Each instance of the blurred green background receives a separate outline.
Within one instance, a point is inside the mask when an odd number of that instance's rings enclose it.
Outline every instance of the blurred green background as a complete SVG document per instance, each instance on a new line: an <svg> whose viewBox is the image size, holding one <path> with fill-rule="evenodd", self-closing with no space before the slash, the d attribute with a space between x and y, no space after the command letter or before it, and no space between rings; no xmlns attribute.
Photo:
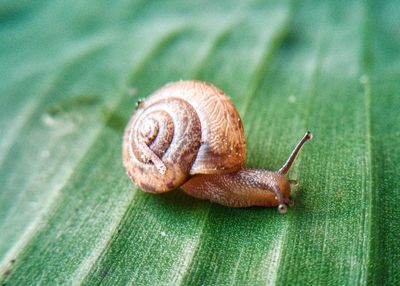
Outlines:
<svg viewBox="0 0 400 286"><path fill-rule="evenodd" d="M6 285L295 285L400 285L400 192L399 188L400 158L400 4L398 0L378 1L127 1L38 1L0 1L0 281ZM168 82L181 79L197 79L209 81L224 90L232 99L241 114L246 129L248 166L275 170L282 164L299 138L309 129L314 132L314 140L307 144L289 176L300 181L295 197L295 206L285 216L270 208L232 209L191 198L178 191L162 195L151 195L136 189L125 174L121 160L121 146L123 131L137 101Z"/></svg>

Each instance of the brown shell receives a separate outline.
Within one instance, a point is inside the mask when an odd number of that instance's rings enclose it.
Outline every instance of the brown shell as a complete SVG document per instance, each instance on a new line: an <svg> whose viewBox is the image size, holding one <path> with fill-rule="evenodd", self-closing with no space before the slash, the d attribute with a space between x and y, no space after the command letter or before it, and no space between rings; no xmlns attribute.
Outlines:
<svg viewBox="0 0 400 286"><path fill-rule="evenodd" d="M192 174L206 174L225 173L240 169L243 165L246 157L245 136L240 116L230 99L220 90L209 83L197 81L180 81L168 84L153 94L142 103L131 119L126 129L124 138L123 153L124 164L133 181L146 191L155 192L163 192L180 187ZM145 141L148 146L161 160L167 168L160 170L143 149L138 141ZM160 127L160 124L153 122L162 122L166 127Z"/></svg>

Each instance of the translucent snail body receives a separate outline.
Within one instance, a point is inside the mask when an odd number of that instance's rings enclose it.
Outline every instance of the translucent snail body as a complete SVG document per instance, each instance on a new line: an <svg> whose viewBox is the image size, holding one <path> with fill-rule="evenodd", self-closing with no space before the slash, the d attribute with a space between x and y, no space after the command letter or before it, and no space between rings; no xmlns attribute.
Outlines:
<svg viewBox="0 0 400 286"><path fill-rule="evenodd" d="M278 206L278 210L283 213L291 203L290 194L290 185L293 181L286 179L286 175L300 149L307 140L311 139L311 133L307 132L282 168L276 172L264 170L247 169L243 167L246 156L245 134L239 114L230 99L219 89L208 83L197 81L182 81L166 85L140 104L127 126L123 141L123 162L128 174L136 185L145 191L153 193L163 193L180 187L188 194L197 198L209 200L224 205L232 207L267 206Z"/></svg>

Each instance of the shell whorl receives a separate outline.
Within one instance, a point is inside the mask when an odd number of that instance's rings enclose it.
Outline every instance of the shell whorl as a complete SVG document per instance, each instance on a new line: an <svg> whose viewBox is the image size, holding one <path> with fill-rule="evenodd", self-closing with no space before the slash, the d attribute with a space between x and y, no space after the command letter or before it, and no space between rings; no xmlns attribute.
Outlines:
<svg viewBox="0 0 400 286"><path fill-rule="evenodd" d="M183 184L189 177L191 168L199 149L201 142L201 126L200 121L193 107L182 99L172 98L160 100L148 106L140 107L132 118L125 133L124 146L124 164L128 171L128 174L139 187L149 192L165 192L176 188Z"/></svg>
<svg viewBox="0 0 400 286"><path fill-rule="evenodd" d="M208 174L230 172L240 169L243 165L246 156L245 139L244 131L239 114L230 99L219 89L208 83L197 81L182 81L168 84L142 102L130 121L125 132L123 150L123 158L128 174L137 185L148 192L165 192L179 187L195 174Z"/></svg>

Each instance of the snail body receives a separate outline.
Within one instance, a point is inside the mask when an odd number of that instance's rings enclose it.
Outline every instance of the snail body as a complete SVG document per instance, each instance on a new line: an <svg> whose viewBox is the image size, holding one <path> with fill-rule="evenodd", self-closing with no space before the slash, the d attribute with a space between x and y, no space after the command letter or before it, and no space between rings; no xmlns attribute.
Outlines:
<svg viewBox="0 0 400 286"><path fill-rule="evenodd" d="M297 154L304 143L312 137L308 131L296 147L283 167L277 173L265 170L247 169L243 167L246 157L245 133L239 114L230 99L219 89L208 83L197 81L180 81L168 84L138 104L138 108L128 123L123 140L123 162L128 174L134 183L146 192L161 193L180 188L190 195L201 199L205 199L231 207L266 206L277 206L280 212L286 212L286 204L291 204L290 193L290 184L294 182L285 177Z"/></svg>

